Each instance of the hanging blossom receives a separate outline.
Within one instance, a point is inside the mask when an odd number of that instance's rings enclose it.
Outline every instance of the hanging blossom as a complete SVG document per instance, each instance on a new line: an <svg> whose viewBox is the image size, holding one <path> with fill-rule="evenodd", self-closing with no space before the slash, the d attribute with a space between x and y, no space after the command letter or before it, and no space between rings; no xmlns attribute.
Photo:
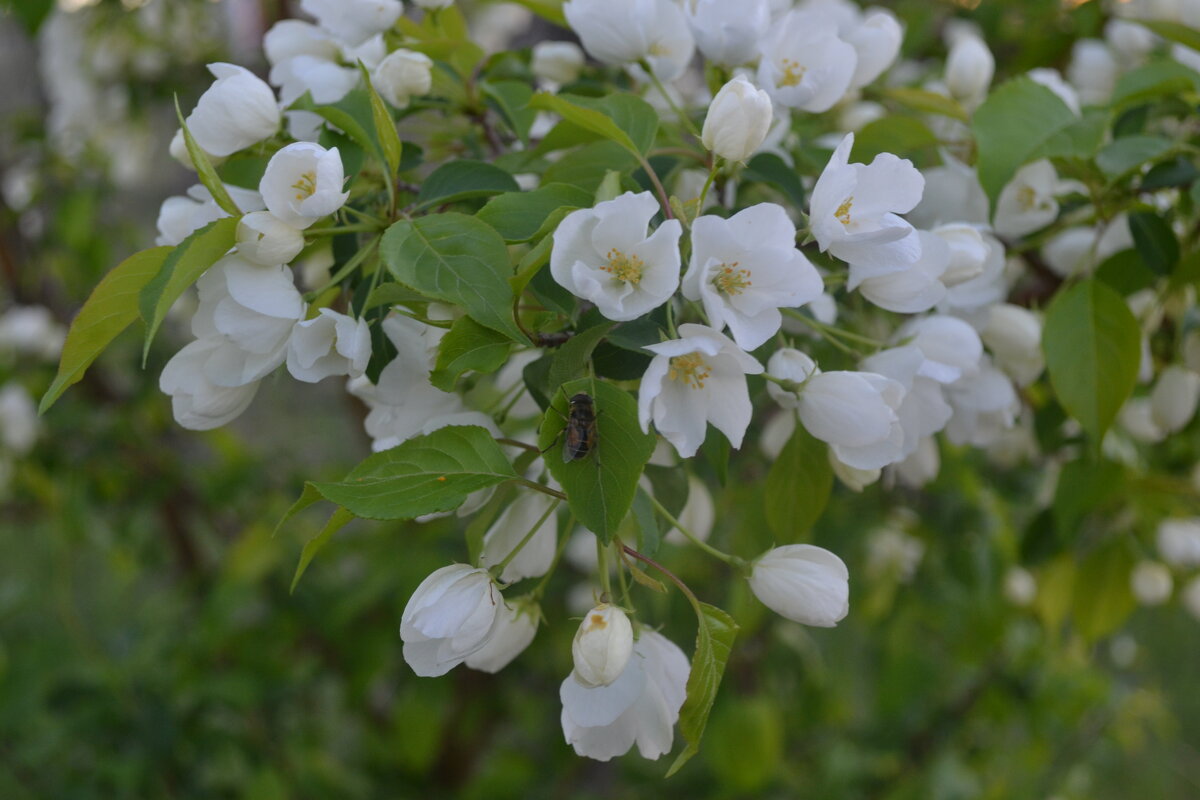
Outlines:
<svg viewBox="0 0 1200 800"><path fill-rule="evenodd" d="M693 250L689 268L682 281L682 292L687 299L702 301L709 322L717 330L728 327L737 346L748 351L759 347L779 330L782 319L779 308L801 306L816 299L823 292L823 282L815 268L795 246L796 230L782 207L772 203L763 203L746 209L727 219L715 216L702 216L695 221L692 231Z"/></svg>
<svg viewBox="0 0 1200 800"><path fill-rule="evenodd" d="M567 215L555 230L550 261L551 274L558 283L576 296L594 303L602 315L611 320L627 321L641 316L665 303L678 288L681 259L678 246L682 228L677 220L667 220L651 235L647 236L648 225L660 207L650 192L636 194L628 192L612 200L601 202L591 209L580 209Z"/></svg>
<svg viewBox="0 0 1200 800"><path fill-rule="evenodd" d="M403 612L400 630L405 660L418 676L432 677L444 674L484 647L492 634L497 618L497 610L504 602L486 569L454 564L436 570L421 583L410 598Z"/></svg>
<svg viewBox="0 0 1200 800"><path fill-rule="evenodd" d="M763 366L721 333L700 324L683 324L678 327L680 338L645 347L655 354L641 380L638 402L639 420L643 431L648 432L651 419L658 431L674 446L681 458L692 457L705 439L706 427L709 422L724 434L735 449L739 447L753 415L745 375L762 373Z"/></svg>

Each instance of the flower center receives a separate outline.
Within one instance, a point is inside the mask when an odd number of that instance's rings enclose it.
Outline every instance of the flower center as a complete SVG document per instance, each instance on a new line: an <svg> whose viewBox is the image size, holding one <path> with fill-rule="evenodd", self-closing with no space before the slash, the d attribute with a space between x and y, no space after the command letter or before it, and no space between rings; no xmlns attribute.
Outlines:
<svg viewBox="0 0 1200 800"><path fill-rule="evenodd" d="M680 381L696 389L703 389L705 381L711 374L709 367L699 353L690 353L671 358L669 364L669 378L674 381Z"/></svg>
<svg viewBox="0 0 1200 800"><path fill-rule="evenodd" d="M1037 205L1037 194L1034 188L1028 185L1023 185L1018 190L1018 204L1025 210L1031 210Z"/></svg>
<svg viewBox="0 0 1200 800"><path fill-rule="evenodd" d="M850 213L852 208L854 197L850 196L836 209L834 216L845 226L849 226L851 222L851 218Z"/></svg>
<svg viewBox="0 0 1200 800"><path fill-rule="evenodd" d="M316 176L314 171L309 171L302 174L298 180L290 187L297 190L296 200L301 201L313 195L316 190Z"/></svg>
<svg viewBox="0 0 1200 800"><path fill-rule="evenodd" d="M611 248L607 255L608 262L599 269L611 274L615 279L635 285L639 285L645 266L644 262L636 255L627 255L615 248Z"/></svg>
<svg viewBox="0 0 1200 800"><path fill-rule="evenodd" d="M719 291L727 295L739 295L752 285L750 270L738 268L740 262L734 262L730 264L721 264L717 269L712 280L713 286Z"/></svg>
<svg viewBox="0 0 1200 800"><path fill-rule="evenodd" d="M792 59L783 59L781 62L782 77L777 81L777 87L782 88L796 86L800 84L806 72L806 67L802 66L796 61Z"/></svg>

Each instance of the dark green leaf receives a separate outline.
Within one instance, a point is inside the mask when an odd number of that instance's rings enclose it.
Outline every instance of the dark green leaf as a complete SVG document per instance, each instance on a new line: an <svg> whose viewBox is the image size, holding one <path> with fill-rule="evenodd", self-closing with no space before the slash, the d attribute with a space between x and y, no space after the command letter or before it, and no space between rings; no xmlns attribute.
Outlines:
<svg viewBox="0 0 1200 800"><path fill-rule="evenodd" d="M1115 178L1140 167L1144 164L1154 160L1168 151L1173 146L1171 141L1161 137L1136 135L1117 139L1100 150L1096 156L1096 164L1110 178Z"/></svg>
<svg viewBox="0 0 1200 800"><path fill-rule="evenodd" d="M1053 517L1059 540L1068 542L1077 541L1079 524L1088 513L1110 508L1121 501L1125 477L1123 468L1118 464L1105 460L1095 461L1080 459L1066 463L1060 473L1053 502Z"/></svg>
<svg viewBox="0 0 1200 800"><path fill-rule="evenodd" d="M877 155L884 152L892 153L904 157L910 157L919 151L936 149L939 145L939 139L924 122L914 117L898 116L886 116L869 123L856 133L850 160L856 162L869 162Z"/></svg>
<svg viewBox="0 0 1200 800"><path fill-rule="evenodd" d="M1072 593L1072 617L1075 627L1086 640L1093 642L1117 630L1125 621L1136 605L1131 589L1130 577L1133 566L1133 557L1123 541L1114 541L1103 546L1088 556L1077 568Z"/></svg>
<svg viewBox="0 0 1200 800"><path fill-rule="evenodd" d="M508 192L494 197L478 212L477 217L497 230L507 242L524 242L534 237L551 214L563 207L580 208L592 206L592 197L590 193L566 184L548 183L530 192Z"/></svg>
<svg viewBox="0 0 1200 800"><path fill-rule="evenodd" d="M770 529L781 543L798 542L822 514L832 492L833 475L827 452L827 446L813 437L798 424L794 433L771 467L765 483L765 513Z"/></svg>
<svg viewBox="0 0 1200 800"><path fill-rule="evenodd" d="M657 516L649 497L642 488L638 487L632 505L632 515L638 531L638 551L644 556L653 557L658 550L662 538Z"/></svg>
<svg viewBox="0 0 1200 800"><path fill-rule="evenodd" d="M464 159L446 163L434 171L421 185L417 200L420 207L427 207L477 197L482 197L509 192L519 192L519 187L509 173L489 163Z"/></svg>
<svg viewBox="0 0 1200 800"><path fill-rule="evenodd" d="M788 165L777 153L760 153L751 158L743 172L744 177L751 180L758 180L773 186L787 195L797 208L803 208L806 204L804 188L796 169Z"/></svg>
<svg viewBox="0 0 1200 800"><path fill-rule="evenodd" d="M359 147L375 156L383 164L389 164L383 148L374 135L375 120L370 99L366 91L362 89L354 89L338 102L330 105L317 105L307 92L291 105L289 109L309 111L317 114L350 137Z"/></svg>
<svg viewBox="0 0 1200 800"><path fill-rule="evenodd" d="M305 543L290 588L290 592L294 593L299 581L316 555L328 542L334 534L355 518L353 514L344 508L338 508L333 513L327 523L317 535Z"/></svg>
<svg viewBox="0 0 1200 800"><path fill-rule="evenodd" d="M1163 60L1150 63L1125 73L1117 81L1110 104L1115 108L1125 108L1163 97L1174 97L1184 93L1200 91L1200 74L1178 62L1173 60Z"/></svg>
<svg viewBox="0 0 1200 800"><path fill-rule="evenodd" d="M599 98L570 95L554 95L541 91L530 100L530 108L552 111L574 124L610 140L636 156L644 155L653 144L658 126L658 114L649 104L634 95L618 93Z"/></svg>
<svg viewBox="0 0 1200 800"><path fill-rule="evenodd" d="M544 183L563 183L573 185L589 193L596 192L609 170L626 171L638 165L636 157L617 143L608 141L596 141L566 154L547 169L543 176Z"/></svg>
<svg viewBox="0 0 1200 800"><path fill-rule="evenodd" d="M1133 19L1132 21L1142 25L1165 39L1182 45L1193 50L1200 50L1200 31L1183 24L1161 20L1152 20Z"/></svg>
<svg viewBox="0 0 1200 800"><path fill-rule="evenodd" d="M595 347L612 328L615 323L607 322L580 332L569 340L555 353L548 377L548 385L552 391L583 372Z"/></svg>
<svg viewBox="0 0 1200 800"><path fill-rule="evenodd" d="M736 622L725 611L705 603L695 603L699 623L695 650L686 687L686 699L680 712L679 729L687 744L668 770L667 777L673 775L697 752L738 628Z"/></svg>
<svg viewBox="0 0 1200 800"><path fill-rule="evenodd" d="M1147 265L1135 249L1130 248L1116 253L1108 258L1097 267L1095 277L1112 288L1123 297L1153 285L1158 277Z"/></svg>
<svg viewBox="0 0 1200 800"><path fill-rule="evenodd" d="M469 317L462 317L454 323L450 330L439 342L436 366L430 377L430 382L436 387L445 391L453 391L456 380L463 373L471 370L482 373L493 372L503 366L507 359L511 341L503 334L481 325Z"/></svg>
<svg viewBox="0 0 1200 800"><path fill-rule="evenodd" d="M1128 214L1130 229L1138 252L1146 266L1159 275L1169 275L1174 269L1179 260L1180 250L1178 241L1169 223L1157 213L1146 211L1140 211Z"/></svg>
<svg viewBox="0 0 1200 800"><path fill-rule="evenodd" d="M482 91L489 99L490 103L501 115L509 127L523 142L527 143L530 129L537 115L535 110L527 107L533 95L533 91L528 84L518 81L483 82L480 86Z"/></svg>
<svg viewBox="0 0 1200 800"><path fill-rule="evenodd" d="M701 447L701 452L715 473L719 484L723 487L728 483L729 462L731 453L731 446L727 438L723 435L717 435L710 429Z"/></svg>

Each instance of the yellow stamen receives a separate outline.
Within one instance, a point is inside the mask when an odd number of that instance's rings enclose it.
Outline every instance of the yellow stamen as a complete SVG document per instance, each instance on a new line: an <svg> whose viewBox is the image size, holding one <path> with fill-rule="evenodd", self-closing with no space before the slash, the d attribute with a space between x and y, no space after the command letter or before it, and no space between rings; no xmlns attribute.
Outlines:
<svg viewBox="0 0 1200 800"><path fill-rule="evenodd" d="M734 262L730 264L721 264L713 276L712 283L717 290L727 295L738 295L753 284L750 279L751 273L746 269L738 269L739 262Z"/></svg>
<svg viewBox="0 0 1200 800"><path fill-rule="evenodd" d="M706 380L711 374L709 367L698 352L683 355L670 358L669 378L674 381L680 381L695 389L702 389Z"/></svg>
<svg viewBox="0 0 1200 800"><path fill-rule="evenodd" d="M1037 204L1037 194L1033 187L1025 184L1018 189L1018 203L1023 210L1032 210Z"/></svg>
<svg viewBox="0 0 1200 800"><path fill-rule="evenodd" d="M301 201L313 195L316 190L316 177L315 172L311 171L302 174L296 183L290 187L297 190L296 200Z"/></svg>
<svg viewBox="0 0 1200 800"><path fill-rule="evenodd" d="M851 222L850 212L853 204L853 196L849 196L837 209L834 215L844 226L848 226Z"/></svg>
<svg viewBox="0 0 1200 800"><path fill-rule="evenodd" d="M777 87L782 88L796 86L800 84L806 72L806 67L801 66L797 61L790 59L782 59L781 66L783 75L777 82Z"/></svg>
<svg viewBox="0 0 1200 800"><path fill-rule="evenodd" d="M601 270L610 273L615 279L635 285L639 285L645 266L644 262L636 255L628 256L616 248L611 248L607 255L608 263L600 267Z"/></svg>

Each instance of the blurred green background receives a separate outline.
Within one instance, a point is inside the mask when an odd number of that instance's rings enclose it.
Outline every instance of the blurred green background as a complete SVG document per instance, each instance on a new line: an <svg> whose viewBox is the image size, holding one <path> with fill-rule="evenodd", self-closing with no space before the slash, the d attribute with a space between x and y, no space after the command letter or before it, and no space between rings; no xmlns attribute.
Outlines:
<svg viewBox="0 0 1200 800"><path fill-rule="evenodd" d="M407 597L428 572L466 554L454 519L418 525L356 524L337 536L292 595L288 590L300 548L322 520L308 515L272 539L271 530L307 478L338 475L369 452L358 405L335 385L266 384L249 412L227 429L199 435L175 426L156 374L184 337L177 321L140 369L137 337L128 334L40 423L31 449L0 451L0 798L619 798L644 796L826 798L1191 798L1200 796L1200 624L1175 605L1135 612L1123 634L1093 644L1005 601L1001 579L1021 548L1023 502L1042 480L1028 469L1006 472L973 455L943 449L942 478L922 492L838 489L815 540L843 555L852 573L852 615L834 630L806 629L771 616L728 571L683 551L666 554L704 598L729 610L743 627L700 756L664 785L665 764L630 756L605 765L575 757L561 737L557 686L569 670L572 623L564 598L584 576L566 567L553 579L537 641L496 677L460 668L441 679L417 679L403 662L397 627ZM285 11L281 1L102 0L66 13L45 2L15 2L0 19L0 316L15 306L43 305L64 325L108 267L151 242L158 204L190 183L166 155L176 92L186 110L209 82L203 63L227 58L261 69L260 31ZM1074 37L1098 34L1104 17L1095 1L1067 13L1051 1L956 3L888 2L908 24L907 53L936 56L946 19L973 19L986 30L1004 76L1040 65L1064 66ZM734 460L735 478L718 503L715 539L744 556L765 548L756 459ZM19 385L36 399L53 376L54 363L11 347L0 351L0 386ZM665 634L690 650L695 620L678 596L645 602L645 617L669 621ZM911 575L880 560L880 530L901 530L925 549ZM1194 434L1177 445L1176 461L1188 467L1200 444Z"/></svg>

